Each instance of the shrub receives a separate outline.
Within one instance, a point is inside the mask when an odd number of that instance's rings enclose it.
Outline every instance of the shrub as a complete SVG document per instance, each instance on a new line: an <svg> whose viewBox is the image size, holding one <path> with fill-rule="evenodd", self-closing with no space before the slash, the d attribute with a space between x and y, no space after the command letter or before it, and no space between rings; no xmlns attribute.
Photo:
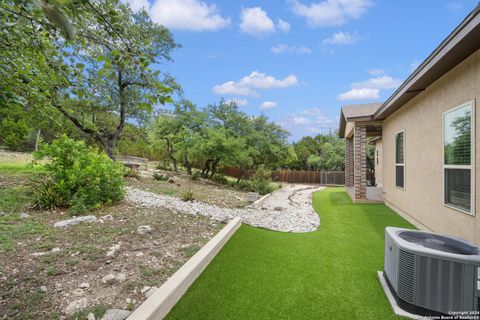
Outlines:
<svg viewBox="0 0 480 320"><path fill-rule="evenodd" d="M8 118L6 118L0 121L0 136L3 143L8 149L13 150L23 150L27 142L28 136L28 126L24 118L18 121Z"/></svg>
<svg viewBox="0 0 480 320"><path fill-rule="evenodd" d="M215 173L211 179L213 181L220 184L227 185L229 184L229 181L224 175L217 173L216 174Z"/></svg>
<svg viewBox="0 0 480 320"><path fill-rule="evenodd" d="M182 194L181 199L186 202L187 201L193 201L194 199L193 192L191 191L187 191Z"/></svg>
<svg viewBox="0 0 480 320"><path fill-rule="evenodd" d="M241 189L242 190L249 190L251 189L251 185L249 180L240 180L237 185L237 187Z"/></svg>
<svg viewBox="0 0 480 320"><path fill-rule="evenodd" d="M193 172L191 176L191 179L194 180L198 180L201 176L201 171L197 170Z"/></svg>
<svg viewBox="0 0 480 320"><path fill-rule="evenodd" d="M154 173L153 176L154 179L160 181L168 181L169 179L170 178L166 175L165 175L158 173Z"/></svg>
<svg viewBox="0 0 480 320"><path fill-rule="evenodd" d="M262 166L260 166L255 173L252 178L256 179L254 178L265 180L271 180L272 176L272 171Z"/></svg>
<svg viewBox="0 0 480 320"><path fill-rule="evenodd" d="M250 191L257 192L262 195L264 195L272 192L275 190L275 186L272 184L270 180L266 180L261 178L255 178L250 181Z"/></svg>
<svg viewBox="0 0 480 320"><path fill-rule="evenodd" d="M48 177L47 178L35 179L31 180L30 185L32 193L32 197L34 200L33 208L38 209L45 210L43 209L51 210L58 206L64 206L66 205L62 202L63 200L59 193L56 189L55 183L52 178Z"/></svg>
<svg viewBox="0 0 480 320"><path fill-rule="evenodd" d="M104 204L109 204L122 199L124 194L123 187L124 183L123 178L125 167L121 164L113 162L107 155L87 146L83 141L76 141L64 135L50 144L44 145L34 155L35 162L47 158L46 170L52 182L39 187L36 194L34 190L34 200L37 206L43 208L58 206L70 207L74 213L82 213L88 210L97 208ZM33 186L35 191L35 183Z"/></svg>

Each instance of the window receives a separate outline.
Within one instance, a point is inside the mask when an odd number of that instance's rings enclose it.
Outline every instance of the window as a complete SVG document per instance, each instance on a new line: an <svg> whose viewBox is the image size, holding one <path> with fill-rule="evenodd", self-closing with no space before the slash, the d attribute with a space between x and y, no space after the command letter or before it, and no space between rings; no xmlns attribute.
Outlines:
<svg viewBox="0 0 480 320"><path fill-rule="evenodd" d="M380 151L376 150L376 164L379 165L379 152Z"/></svg>
<svg viewBox="0 0 480 320"><path fill-rule="evenodd" d="M443 120L444 161L444 204L468 213L474 214L474 193L475 189L474 184L474 134L474 105L472 101L444 113Z"/></svg>
<svg viewBox="0 0 480 320"><path fill-rule="evenodd" d="M405 132L404 130L395 134L395 186L404 189L405 185Z"/></svg>

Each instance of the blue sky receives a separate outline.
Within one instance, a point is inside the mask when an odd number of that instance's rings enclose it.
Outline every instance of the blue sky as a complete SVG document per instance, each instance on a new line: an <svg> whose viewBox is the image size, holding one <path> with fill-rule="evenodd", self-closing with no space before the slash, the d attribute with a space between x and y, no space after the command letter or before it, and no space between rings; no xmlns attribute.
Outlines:
<svg viewBox="0 0 480 320"><path fill-rule="evenodd" d="M174 62L163 64L160 68L175 77L184 89L184 96L201 108L222 98L237 100L242 111L253 115L264 114L291 132L292 142L304 136L328 132L338 127L339 108L344 105L385 100L401 83L465 17L478 4L477 0L452 1L448 0L261 0L254 1L193 0L127 0L134 10L145 7L153 20L170 28L176 41L184 46L173 53Z"/></svg>

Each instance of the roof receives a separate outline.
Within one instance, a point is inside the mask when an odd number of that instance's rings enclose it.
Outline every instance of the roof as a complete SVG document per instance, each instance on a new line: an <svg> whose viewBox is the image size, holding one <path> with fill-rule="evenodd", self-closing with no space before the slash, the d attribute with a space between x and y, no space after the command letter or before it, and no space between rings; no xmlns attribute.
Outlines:
<svg viewBox="0 0 480 320"><path fill-rule="evenodd" d="M381 108L375 113L374 119L384 119L404 105L453 68L478 50L480 49L480 3L472 11L451 33L422 63L383 104Z"/></svg>
<svg viewBox="0 0 480 320"><path fill-rule="evenodd" d="M472 11L452 32L420 65L400 86L391 96L374 111L373 115L368 115L375 104L367 104L342 107L340 119L339 133L340 137L344 137L345 126L347 121L364 121L362 115L367 115L365 120L383 120L400 108L468 57L480 49L480 7L480 3ZM353 115L359 114L358 118Z"/></svg>
<svg viewBox="0 0 480 320"><path fill-rule="evenodd" d="M356 121L367 121L372 120L375 113L384 103L378 102L376 103L360 104L343 106L341 110L340 122L339 127L339 133L340 137L344 137L345 126L347 122Z"/></svg>

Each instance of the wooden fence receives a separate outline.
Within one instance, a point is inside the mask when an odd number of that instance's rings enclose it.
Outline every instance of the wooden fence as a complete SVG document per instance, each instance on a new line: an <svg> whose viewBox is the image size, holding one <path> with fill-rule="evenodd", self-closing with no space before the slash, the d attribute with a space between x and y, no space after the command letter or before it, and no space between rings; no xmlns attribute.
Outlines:
<svg viewBox="0 0 480 320"><path fill-rule="evenodd" d="M276 182L299 183L310 184L333 185L345 185L345 175L344 171L301 171L283 170L272 172L272 180ZM226 167L222 169L222 173L231 177L238 178L241 172L239 168L231 167ZM247 178L251 177L254 173L254 171L249 171L243 174L243 178Z"/></svg>

